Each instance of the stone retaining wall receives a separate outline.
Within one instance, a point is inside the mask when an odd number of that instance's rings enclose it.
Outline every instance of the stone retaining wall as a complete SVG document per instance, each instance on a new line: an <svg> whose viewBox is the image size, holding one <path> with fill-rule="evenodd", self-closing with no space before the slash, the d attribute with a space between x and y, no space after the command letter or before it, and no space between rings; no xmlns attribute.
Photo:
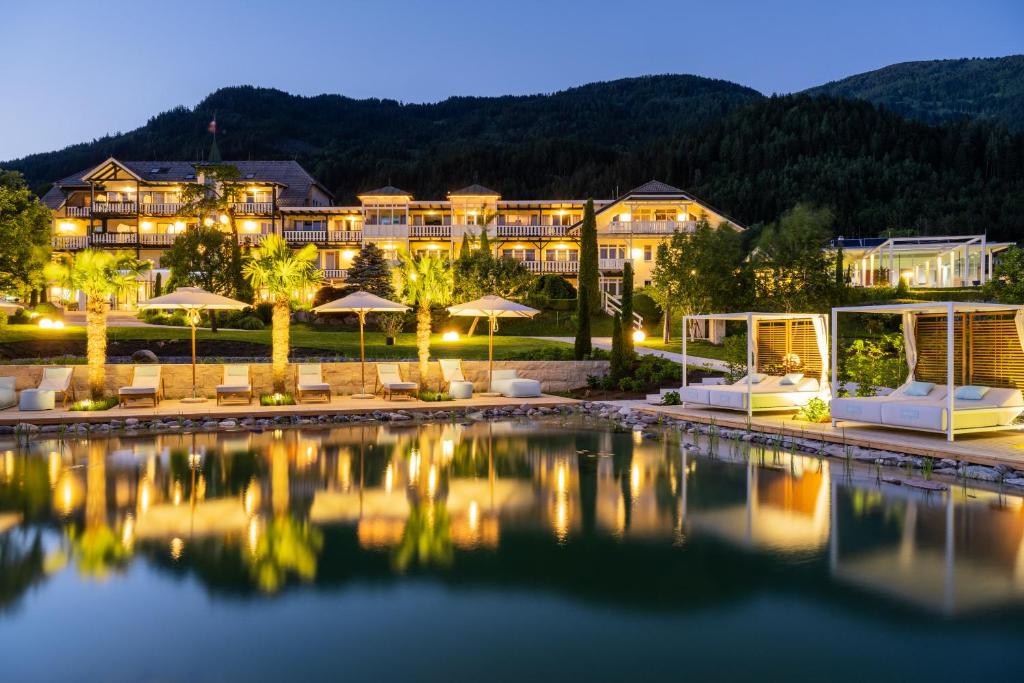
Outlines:
<svg viewBox="0 0 1024 683"><path fill-rule="evenodd" d="M563 392L586 385L588 375L604 376L609 370L609 361L494 361L494 369L516 369L519 376L541 380L543 392ZM335 393L343 395L357 393L360 383L360 364L356 362L326 362L321 364L325 382L329 383ZM191 365L165 364L162 370L166 398L181 398L191 394ZM0 365L0 376L13 376L17 378L16 389L21 390L37 386L45 365ZM196 380L200 395L213 397L216 385L223 382L223 364L197 364L196 369ZM115 396L118 388L131 383L132 365L107 364L106 369L107 392ZM254 391L257 395L271 392L271 372L269 363L249 363ZM463 367L466 378L474 383L476 391L485 391L488 365L486 361L463 361ZM87 396L87 368L83 365L75 365L73 376L73 382L78 398ZM418 364L414 362L399 362L403 378L419 382ZM438 363L432 361L425 388L440 389L441 379ZM366 382L368 391L373 391L376 378L375 362L366 362ZM293 363L289 375L289 391L293 387L295 367Z"/></svg>

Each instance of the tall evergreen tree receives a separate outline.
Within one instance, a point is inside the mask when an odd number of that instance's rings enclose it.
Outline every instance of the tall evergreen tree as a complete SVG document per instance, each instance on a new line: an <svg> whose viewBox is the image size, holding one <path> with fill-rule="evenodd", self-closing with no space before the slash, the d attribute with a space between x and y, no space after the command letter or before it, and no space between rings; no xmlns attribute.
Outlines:
<svg viewBox="0 0 1024 683"><path fill-rule="evenodd" d="M634 274L632 261L627 260L624 264L623 270L621 304L622 325L621 334L622 338L621 343L624 363L630 364L634 354L634 344L632 334L633 330L634 296Z"/></svg>
<svg viewBox="0 0 1024 683"><path fill-rule="evenodd" d="M589 314L597 313L600 309L601 303L599 285L599 261L595 212L592 198L588 199L585 206L580 233L580 241L579 285L581 292L585 287L589 294L588 298Z"/></svg>
<svg viewBox="0 0 1024 683"><path fill-rule="evenodd" d="M623 346L623 325L619 314L615 313L613 317L612 336L612 345L610 355L610 374L613 380L617 381L626 375L626 365Z"/></svg>
<svg viewBox="0 0 1024 683"><path fill-rule="evenodd" d="M471 255L472 249L472 240L468 231L464 231L462 240L458 256L459 259L466 259Z"/></svg>
<svg viewBox="0 0 1024 683"><path fill-rule="evenodd" d="M488 257L493 256L487 231L484 227L481 231L479 239L479 248L480 252L488 256Z"/></svg>
<svg viewBox="0 0 1024 683"><path fill-rule="evenodd" d="M385 258L382 250L375 244L367 241L362 247L352 261L346 280L347 285L387 299L393 298L394 294L391 270Z"/></svg>
<svg viewBox="0 0 1024 683"><path fill-rule="evenodd" d="M37 299L36 290L46 292L42 272L49 261L51 232L49 211L30 191L19 173L0 169L0 259L0 293L26 295L30 290Z"/></svg>
<svg viewBox="0 0 1024 683"><path fill-rule="evenodd" d="M574 348L574 355L576 360L581 360L592 353L591 327L590 323L589 304L590 291L589 288L581 284L578 290L577 301L577 327Z"/></svg>

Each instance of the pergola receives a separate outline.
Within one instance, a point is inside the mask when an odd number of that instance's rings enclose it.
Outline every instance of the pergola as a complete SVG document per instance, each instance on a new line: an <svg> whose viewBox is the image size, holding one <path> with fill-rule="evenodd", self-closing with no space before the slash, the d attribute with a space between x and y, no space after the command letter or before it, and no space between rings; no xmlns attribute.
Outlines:
<svg viewBox="0 0 1024 683"><path fill-rule="evenodd" d="M887 239L871 246L843 245L854 261L853 270L855 284L866 287L878 284L876 273L879 268L885 268L888 274L887 285L896 286L901 277L905 277L911 286L935 287L972 286L975 282L980 285L992 279L993 255L1013 245L1007 242L989 242L986 235L958 235L960 236L896 237Z"/></svg>
<svg viewBox="0 0 1024 683"><path fill-rule="evenodd" d="M752 373L758 369L758 325L762 322L810 321L813 326L816 345L821 359L821 369L820 386L824 387L826 372L828 345L827 314L800 313L738 312L734 313L700 314L684 316L682 322L682 353L683 357L682 386L687 387L687 345L689 334L689 322L694 321L742 321L746 323L747 333L746 363L748 370L746 380L747 394L746 409L748 417L752 417L753 409L752 395L753 391ZM786 326L786 336L783 341L788 347L792 341L792 326ZM783 351L784 361L792 353Z"/></svg>
<svg viewBox="0 0 1024 683"><path fill-rule="evenodd" d="M840 313L901 315L903 323L904 346L909 370L909 379L913 379L918 366L919 354L917 336L918 326L917 321L921 315L945 316L945 377L947 389L946 406L948 417L945 431L948 441L954 441L954 398L956 382L956 317L962 314L984 314L1013 313L1018 343L1024 339L1024 306L981 302L949 302L933 302L840 307L832 309L831 374L832 397L835 398L838 390L838 341L839 337L838 318ZM973 374L968 364L962 362L961 376L968 379L960 384L969 384ZM967 355L968 349L966 344L961 344L961 354ZM968 324L964 317L964 335ZM972 344L972 365L974 352ZM984 431L998 428L990 427Z"/></svg>

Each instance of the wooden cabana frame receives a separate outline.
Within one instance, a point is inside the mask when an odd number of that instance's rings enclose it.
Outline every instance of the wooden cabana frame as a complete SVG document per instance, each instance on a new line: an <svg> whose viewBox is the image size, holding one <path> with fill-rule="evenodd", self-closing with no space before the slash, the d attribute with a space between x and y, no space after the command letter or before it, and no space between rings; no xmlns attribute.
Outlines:
<svg viewBox="0 0 1024 683"><path fill-rule="evenodd" d="M944 337L945 354L944 379L947 391L945 401L947 417L944 432L948 441L953 442L955 434L1021 429L1015 424L955 429L955 395L957 387L973 383L976 356L983 356L978 363L984 370L982 376L988 386L1019 388L1024 384L1024 350L1006 363L992 362L1001 336L1004 343L1008 330L1006 326L980 325L981 321L990 321L996 313L1020 316L1024 306L981 302L948 302L936 302L839 307L831 310L831 383L832 399L838 398L838 313L913 315L915 320L914 344L922 352L915 364L921 376L931 381L938 379L934 345L920 343L927 340L940 341ZM1021 343L1018 323L1010 320L1015 342L1019 350ZM937 430L902 425L898 428L933 432ZM1013 372L1005 377L996 376L1012 366ZM924 328L918 327L921 320L932 323ZM935 325L940 318L945 325Z"/></svg>
<svg viewBox="0 0 1024 683"><path fill-rule="evenodd" d="M829 330L827 314L807 313L738 312L734 313L702 314L684 316L682 322L682 388L687 388L688 342L691 321L732 321L745 322L747 327L746 374L746 412L749 419L755 411L777 411L787 409L780 407L754 408L752 374L761 371L766 361L774 361L784 366L794 353L807 360L806 369L817 372L819 392L823 391L827 375L826 368L827 342ZM826 346L822 348L815 327L817 323ZM768 334L760 334L762 327Z"/></svg>

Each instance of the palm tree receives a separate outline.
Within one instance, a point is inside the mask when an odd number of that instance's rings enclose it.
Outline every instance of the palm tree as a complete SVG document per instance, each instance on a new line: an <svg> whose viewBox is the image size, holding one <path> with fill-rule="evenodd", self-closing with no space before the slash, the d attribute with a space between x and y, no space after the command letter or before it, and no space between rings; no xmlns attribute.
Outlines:
<svg viewBox="0 0 1024 683"><path fill-rule="evenodd" d="M322 282L322 274L316 265L317 249L315 245L309 244L294 252L279 235L267 235L260 246L252 250L242 271L255 290L263 292L272 302L272 380L274 392L285 392L289 347L290 303L301 292Z"/></svg>
<svg viewBox="0 0 1024 683"><path fill-rule="evenodd" d="M149 264L132 256L90 249L78 253L69 261L48 263L44 272L47 278L65 289L82 292L86 297L86 315L88 380L92 399L101 399L105 392L105 372L107 337L106 330L106 317L109 310L111 297L137 287L139 275L149 268Z"/></svg>
<svg viewBox="0 0 1024 683"><path fill-rule="evenodd" d="M445 305L451 302L454 287L451 266L447 259L439 255L427 255L416 257L401 253L402 265L400 272L402 287L402 294L406 303L416 307L417 328L416 337L421 385L426 379L429 367L431 327L431 305Z"/></svg>

